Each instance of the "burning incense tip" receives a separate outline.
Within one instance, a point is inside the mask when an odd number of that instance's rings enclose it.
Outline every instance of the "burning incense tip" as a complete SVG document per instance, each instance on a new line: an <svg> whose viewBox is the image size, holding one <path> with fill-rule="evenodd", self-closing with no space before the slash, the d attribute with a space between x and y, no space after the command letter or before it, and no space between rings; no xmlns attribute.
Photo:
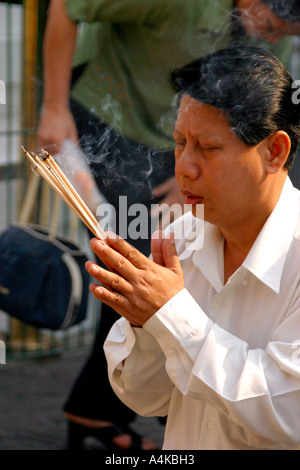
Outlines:
<svg viewBox="0 0 300 470"><path fill-rule="evenodd" d="M48 152L43 149L40 155L37 155L32 152L30 154L22 145L21 147L31 164L33 171L44 179L60 196L66 203L77 215L90 231L98 238L105 241L107 237L94 215L77 192L52 156Z"/></svg>
<svg viewBox="0 0 300 470"><path fill-rule="evenodd" d="M41 153L41 157L44 161L45 160L49 157L50 157L50 154L46 151L43 149L42 149Z"/></svg>

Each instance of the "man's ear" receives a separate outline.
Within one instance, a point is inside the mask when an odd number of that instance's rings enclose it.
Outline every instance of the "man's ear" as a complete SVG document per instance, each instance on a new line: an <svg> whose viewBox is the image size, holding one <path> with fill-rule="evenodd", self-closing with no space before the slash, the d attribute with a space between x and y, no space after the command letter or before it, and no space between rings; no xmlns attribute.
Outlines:
<svg viewBox="0 0 300 470"><path fill-rule="evenodd" d="M266 164L266 170L268 174L272 174L277 172L283 168L289 155L291 147L291 141L289 135L284 131L280 130L275 132L267 138L267 145L269 150L267 159Z"/></svg>

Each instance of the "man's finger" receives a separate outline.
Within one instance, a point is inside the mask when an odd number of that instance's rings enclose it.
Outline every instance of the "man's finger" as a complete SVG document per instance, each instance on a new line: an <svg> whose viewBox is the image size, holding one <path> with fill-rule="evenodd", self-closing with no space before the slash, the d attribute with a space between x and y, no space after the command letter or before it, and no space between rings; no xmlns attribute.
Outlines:
<svg viewBox="0 0 300 470"><path fill-rule="evenodd" d="M101 260L107 267L111 271L119 274L125 279L129 282L133 282L136 278L136 270L137 268L133 262L136 253L144 256L136 250L128 244L127 244L135 253L131 255L130 249L123 249L125 256L122 252L122 239L112 241L112 238L106 239L107 243L103 242L103 241L96 238L93 238L90 243L90 245L93 251Z"/></svg>
<svg viewBox="0 0 300 470"><path fill-rule="evenodd" d="M165 266L164 261L162 249L163 240L164 238L163 231L159 230L157 230L153 233L151 241L151 252L153 261L157 264L162 265L160 266Z"/></svg>
<svg viewBox="0 0 300 470"><path fill-rule="evenodd" d="M122 295L117 292L113 292L102 286L95 284L90 285L90 289L96 299L108 305L125 318L133 325L137 326L141 326L142 323L127 313L132 311L129 302L126 297Z"/></svg>
<svg viewBox="0 0 300 470"><path fill-rule="evenodd" d="M164 261L164 265L168 268L179 274L183 271L182 270L178 256L176 248L175 239L174 233L170 232L168 236L164 239L162 246L162 250Z"/></svg>
<svg viewBox="0 0 300 470"><path fill-rule="evenodd" d="M123 296L117 292L113 292L106 288L97 284L91 284L90 289L95 298L106 304L112 308L116 311L121 315L124 314L125 308L129 301Z"/></svg>
<svg viewBox="0 0 300 470"><path fill-rule="evenodd" d="M147 257L139 251L126 241L120 237L115 234L108 231L106 232L107 236L107 242L111 247L122 255L134 266L140 269L146 269L149 265L149 261Z"/></svg>
<svg viewBox="0 0 300 470"><path fill-rule="evenodd" d="M92 250L111 271L116 272L122 275L126 279L132 279L134 276L134 266L121 254L108 244L96 238L93 238L90 243Z"/></svg>
<svg viewBox="0 0 300 470"><path fill-rule="evenodd" d="M92 261L88 261L85 265L86 269L91 276L95 278L95 280L102 284L104 286L113 291L116 291L125 295L132 293L132 288L131 284L126 281L123 277L116 273L107 270L99 266Z"/></svg>

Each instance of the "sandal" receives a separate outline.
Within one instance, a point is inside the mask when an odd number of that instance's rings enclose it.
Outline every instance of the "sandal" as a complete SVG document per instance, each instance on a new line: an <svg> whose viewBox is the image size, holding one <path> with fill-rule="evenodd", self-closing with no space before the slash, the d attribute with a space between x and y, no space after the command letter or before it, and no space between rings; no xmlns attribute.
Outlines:
<svg viewBox="0 0 300 470"><path fill-rule="evenodd" d="M116 450L121 451L134 450L142 450L142 443L143 437L134 431L127 425L121 427L116 425L98 428L91 428L69 420L68 423L68 441L67 450L85 450L84 443L85 438L92 437L96 439L104 445L107 450ZM124 448L113 442L114 437L119 436L129 434L132 442L130 447Z"/></svg>

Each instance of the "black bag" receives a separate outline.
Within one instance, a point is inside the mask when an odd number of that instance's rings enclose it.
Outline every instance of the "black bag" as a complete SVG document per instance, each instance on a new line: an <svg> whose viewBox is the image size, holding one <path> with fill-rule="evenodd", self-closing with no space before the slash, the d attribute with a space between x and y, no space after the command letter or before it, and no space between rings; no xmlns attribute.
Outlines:
<svg viewBox="0 0 300 470"><path fill-rule="evenodd" d="M38 225L23 223L15 223L8 227L0 236L0 309L27 324L40 328L45 328L53 330L65 329L84 320L87 312L89 285L90 278L84 266L87 259L85 252L77 243L59 235L53 236L52 231Z"/></svg>

